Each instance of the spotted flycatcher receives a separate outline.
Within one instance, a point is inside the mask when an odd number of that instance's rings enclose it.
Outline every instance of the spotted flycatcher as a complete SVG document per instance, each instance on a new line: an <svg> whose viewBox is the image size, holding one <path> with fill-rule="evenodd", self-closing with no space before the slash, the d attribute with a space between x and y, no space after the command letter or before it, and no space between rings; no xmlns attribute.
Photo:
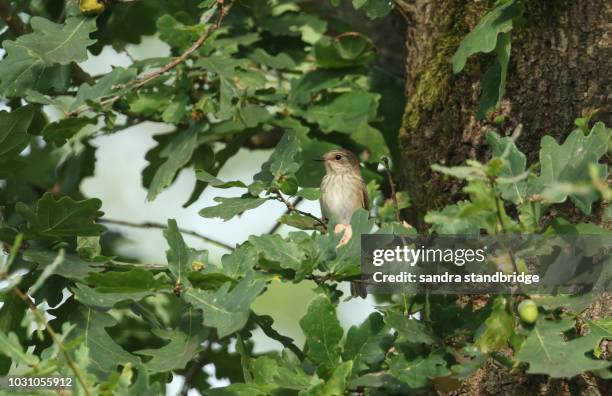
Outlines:
<svg viewBox="0 0 612 396"><path fill-rule="evenodd" d="M344 149L338 149L327 152L319 160L324 162L326 173L321 183L321 195L320 204L323 217L336 223L335 232L345 231L340 245L348 242L352 235L352 230L350 226L350 221L353 214L359 208L369 209L369 202L366 187L361 175L359 160L352 152ZM351 292L353 296L359 296L365 299L366 293L365 285L359 282L351 282Z"/></svg>

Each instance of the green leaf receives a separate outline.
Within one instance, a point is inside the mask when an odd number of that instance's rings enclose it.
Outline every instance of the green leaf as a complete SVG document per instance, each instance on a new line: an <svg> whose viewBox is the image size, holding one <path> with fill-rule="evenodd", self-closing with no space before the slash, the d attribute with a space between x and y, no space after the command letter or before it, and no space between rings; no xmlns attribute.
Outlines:
<svg viewBox="0 0 612 396"><path fill-rule="evenodd" d="M304 199L315 201L319 200L321 197L321 192L319 188L304 188L297 192L296 196L306 198Z"/></svg>
<svg viewBox="0 0 612 396"><path fill-rule="evenodd" d="M210 329L200 327L202 322L201 316L194 316L190 308L182 326L173 330L153 329L153 333L159 337L170 341L169 343L157 349L146 349L137 351L138 354L152 357L152 359L143 364L149 373L161 373L173 370L180 370L185 368L188 364L202 348L201 344L209 335Z"/></svg>
<svg viewBox="0 0 612 396"><path fill-rule="evenodd" d="M610 366L610 362L590 358L587 354L591 352L595 347L597 340L600 340L599 333L589 335L566 341L563 333L574 327L574 321L569 319L557 320L548 320L540 317L516 356L517 361L529 363L528 374L546 374L554 378L572 377L581 373L605 368Z"/></svg>
<svg viewBox="0 0 612 396"><path fill-rule="evenodd" d="M99 263L92 263L84 260L73 254L66 254L63 259L53 271L53 273L72 280L83 280L89 273L101 271L103 270L103 265ZM50 266L55 261L57 254L55 251L45 250L41 248L30 248L23 253L24 260L36 263L42 268L40 269Z"/></svg>
<svg viewBox="0 0 612 396"><path fill-rule="evenodd" d="M492 156L500 158L504 161L504 166L498 175L510 179L517 178L525 174L526 158L524 154L518 149L513 141L510 137L501 137L492 131L486 134L487 144L492 148ZM526 199L528 185L525 180L519 180L514 183L499 185L503 198L517 204L523 203Z"/></svg>
<svg viewBox="0 0 612 396"><path fill-rule="evenodd" d="M160 158L166 158L166 160L156 171L151 182L147 196L147 201L152 201L166 188L172 183L177 172L191 160L192 155L198 144L197 143L198 132L200 128L196 125L192 125L190 128L182 132L171 140L168 145L164 147L160 153Z"/></svg>
<svg viewBox="0 0 612 396"><path fill-rule="evenodd" d="M324 133L338 132L350 134L351 138L368 149L373 160L378 161L381 156L387 154L388 148L380 131L370 125L376 118L380 95L364 91L354 90L349 92L343 93L331 100L314 104L304 110L296 109L295 113L302 116L310 122L318 124Z"/></svg>
<svg viewBox="0 0 612 396"><path fill-rule="evenodd" d="M280 15L271 15L267 18L262 20L258 20L258 27L262 28L274 36L300 36L302 41L312 44L322 37L327 28L327 23L322 19L315 15L302 12L285 12Z"/></svg>
<svg viewBox="0 0 612 396"><path fill-rule="evenodd" d="M264 107L252 104L246 104L246 105L238 109L238 114L240 119L246 128L253 128L268 121L271 117L271 115Z"/></svg>
<svg viewBox="0 0 612 396"><path fill-rule="evenodd" d="M95 223L95 219L103 214L99 210L102 204L99 199L90 199L79 201L75 201L69 197L63 197L56 201L51 193L46 193L37 202L34 211L23 203L19 203L15 206L17 211L28 223L28 230L33 233L40 236L50 238L59 238L75 236L96 236L101 234L105 231L105 227Z"/></svg>
<svg viewBox="0 0 612 396"><path fill-rule="evenodd" d="M446 366L446 362L440 354L434 352L425 357L418 357L414 359L408 360L403 356L392 356L389 360L389 373L399 380L405 383L411 388L415 389L424 387L429 383L428 379L432 377L446 376L450 373Z"/></svg>
<svg viewBox="0 0 612 396"><path fill-rule="evenodd" d="M163 287L163 283L155 278L152 272L138 268L127 271L112 271L101 273L90 273L85 281L90 285L94 286L96 291L102 293L124 293L150 291L154 291Z"/></svg>
<svg viewBox="0 0 612 396"><path fill-rule="evenodd" d="M313 218L296 213L292 213L281 216L278 221L283 224L299 229L305 230L309 230L316 229L318 223Z"/></svg>
<svg viewBox="0 0 612 396"><path fill-rule="evenodd" d="M0 308L0 333L8 334L12 332L18 335L18 341L24 342L27 337L26 331L24 329L21 324L24 317L28 311L28 305L19 297L12 293L1 296L3 304ZM8 356L2 356L0 359L0 375L6 375L9 371L12 361ZM24 282L20 286L25 287Z"/></svg>
<svg viewBox="0 0 612 396"><path fill-rule="evenodd" d="M33 17L30 23L34 32L19 37L16 41L6 41L2 44L7 52L6 58L0 63L0 91L9 96L15 96L20 95L28 89L38 90L43 92L52 87L60 91L64 90L69 80L69 68L60 66L56 64L67 65L73 62L79 62L87 60L87 47L96 41L89 38L90 34L96 30L96 18L76 17L68 18L64 24L57 24L47 19L39 17Z"/></svg>
<svg viewBox="0 0 612 396"><path fill-rule="evenodd" d="M495 49L497 56L483 77L481 85L482 87L482 96L477 109L476 115L478 119L484 119L486 115L500 104L505 91L507 72L511 48L511 37L510 33L500 33Z"/></svg>
<svg viewBox="0 0 612 396"><path fill-rule="evenodd" d="M353 360L353 373L357 373L366 369L370 366L374 365L382 361L385 358L387 329L383 321L383 317L378 313L371 313L368 317L360 326L352 326L348 331L346 339L344 343L344 350L342 356L344 361Z"/></svg>
<svg viewBox="0 0 612 396"><path fill-rule="evenodd" d="M310 396L338 396L347 394L347 383L353 367L352 361L347 361L342 363L335 368L326 382L322 382L316 383L299 395Z"/></svg>
<svg viewBox="0 0 612 396"><path fill-rule="evenodd" d="M502 349L507 346L514 332L515 320L514 316L508 312L507 306L508 302L505 297L499 297L494 300L491 313L485 322L485 329L478 338L475 343L483 353L486 353Z"/></svg>
<svg viewBox="0 0 612 396"><path fill-rule="evenodd" d="M43 135L46 141L53 143L58 146L63 146L67 141L69 139L76 135L81 129L88 125L95 124L95 119L84 117L80 117L76 118L69 118L60 120L46 125L43 131Z"/></svg>
<svg viewBox="0 0 612 396"><path fill-rule="evenodd" d="M261 48L257 48L249 56L250 59L256 62L267 66L276 69L290 69L295 67L296 65L292 58L285 53L281 52L276 55L272 55L267 52Z"/></svg>
<svg viewBox="0 0 612 396"><path fill-rule="evenodd" d="M243 328L248 319L251 305L255 299L266 286L266 280L255 278L253 274L249 273L230 291L231 283L226 283L217 290L213 292L209 291L204 291L190 288L184 292L185 299L195 307L203 311L203 325L216 328L220 339Z"/></svg>
<svg viewBox="0 0 612 396"><path fill-rule="evenodd" d="M271 235L270 234L258 236L252 235L249 237L249 241L255 248L262 255L268 260L279 263L281 268L290 269L298 272L305 258L305 252L295 243L291 241L285 241L280 235L276 234Z"/></svg>
<svg viewBox="0 0 612 396"><path fill-rule="evenodd" d="M393 310L387 310L385 313L384 320L387 325L397 331L397 336L396 343L407 343L431 345L436 341L430 331L424 323L416 319L407 317L400 312Z"/></svg>
<svg viewBox="0 0 612 396"><path fill-rule="evenodd" d="M16 334L13 332L6 334L0 330L0 353L12 359L14 363L18 363L23 365L34 366L38 365L40 361L37 356L24 352L23 347L22 347Z"/></svg>
<svg viewBox="0 0 612 396"><path fill-rule="evenodd" d="M457 73L463 70L467 60L470 56L479 52L488 53L492 51L496 48L499 34L509 32L513 27L513 20L523 14L523 7L521 1L510 0L501 3L482 18L477 25L462 41L452 59L453 67L453 72Z"/></svg>
<svg viewBox="0 0 612 396"><path fill-rule="evenodd" d="M254 180L263 182L266 186L270 186L272 182L280 177L287 177L294 174L299 168L301 163L297 157L300 150L300 143L296 132L289 130L283 134L283 136L275 148L269 159L262 165L261 171L254 176Z"/></svg>
<svg viewBox="0 0 612 396"><path fill-rule="evenodd" d="M207 251L198 251L187 246L178 228L176 220L168 219L168 228L164 232L164 236L170 248L166 253L168 264L168 268L178 283L186 283L188 274L192 271L192 264L194 261L203 262L207 262Z"/></svg>
<svg viewBox="0 0 612 396"><path fill-rule="evenodd" d="M341 86L346 73L338 70L315 69L304 74L299 78L291 80L291 89L289 92L289 102L293 104L304 105L312 101L314 94L324 90L329 90Z"/></svg>
<svg viewBox="0 0 612 396"><path fill-rule="evenodd" d="M95 85L91 86L85 83L80 86L74 101L69 107L69 111L73 111L84 105L89 101L97 101L103 98L124 91L117 87L136 78L136 70L132 68L127 69L119 67L115 67L112 71L96 81Z"/></svg>
<svg viewBox="0 0 612 396"><path fill-rule="evenodd" d="M255 384L235 383L225 387L215 388L207 391L206 394L212 396L268 396L270 393L270 386Z"/></svg>
<svg viewBox="0 0 612 396"><path fill-rule="evenodd" d="M199 215L203 217L210 218L218 217L226 221L237 215L242 213L247 210L253 209L258 207L268 200L265 198L257 198L249 196L244 197L231 198L217 197L213 199L219 203L219 205L205 208L199 211Z"/></svg>
<svg viewBox="0 0 612 396"><path fill-rule="evenodd" d="M361 91L351 91L338 96L328 103L317 104L309 106L306 110L300 113L309 121L319 124L323 132L340 132L348 134L354 133L360 129L373 129L367 124L375 119L378 106L379 98L378 94Z"/></svg>
<svg viewBox="0 0 612 396"><path fill-rule="evenodd" d="M389 12L393 9L394 5L394 1L378 0L352 0L352 2L354 9L363 11L369 19L374 19L381 18L389 14Z"/></svg>
<svg viewBox="0 0 612 396"><path fill-rule="evenodd" d="M300 325L306 337L307 357L317 365L317 373L327 378L340 363L340 344L343 334L343 330L337 317L335 308L327 296L319 295L312 300L309 305L306 314L300 321Z"/></svg>
<svg viewBox="0 0 612 396"><path fill-rule="evenodd" d="M29 143L32 137L28 132L34 116L34 106L24 106L10 112L0 111L0 177L9 177L12 173L9 169L7 172L8 165L4 165L5 162L15 161L14 157L18 156Z"/></svg>
<svg viewBox="0 0 612 396"><path fill-rule="evenodd" d="M234 109L233 100L239 96L239 92L234 83L235 69L244 63L226 56L214 55L198 60L196 65L217 74L219 78L219 110L216 115L221 119L227 119L231 117Z"/></svg>
<svg viewBox="0 0 612 396"><path fill-rule="evenodd" d="M201 27L197 25L193 26L184 25L184 24L178 21L171 15L163 15L157 19L156 24L159 36L160 39L165 42L172 48L181 52L183 52L193 44L193 42L197 40Z"/></svg>
<svg viewBox="0 0 612 396"><path fill-rule="evenodd" d="M361 66L370 63L374 58L374 46L371 40L362 34L354 32L349 32L331 39L325 36L314 44L314 52L317 64L321 68L326 69L330 69Z"/></svg>
<svg viewBox="0 0 612 396"><path fill-rule="evenodd" d="M202 169L198 169L196 172L196 178L216 188L225 189L234 187L238 187L245 188L247 187L243 182L239 181L228 181L226 182L219 179Z"/></svg>
<svg viewBox="0 0 612 396"><path fill-rule="evenodd" d="M149 116L160 113L162 109L166 109L172 107L172 93L169 87L162 87L157 90L145 92L138 92L135 96L131 97L129 104L131 112L146 115L144 116Z"/></svg>
<svg viewBox="0 0 612 396"><path fill-rule="evenodd" d="M250 369L251 364L250 363L251 359L248 352L245 347L244 341L239 332L236 336L236 349L240 357L243 374L244 382L252 384L253 380ZM263 369L264 375L270 374L269 373L271 366L264 360ZM257 362L255 360L253 363L254 371L257 369L255 367ZM264 357L260 358L263 359L267 359ZM271 386L274 388L276 387L273 385Z"/></svg>
<svg viewBox="0 0 612 396"><path fill-rule="evenodd" d="M115 342L104 328L114 326L118 323L114 318L109 315L90 308L80 306L69 313L68 320L76 325L75 330L71 332L67 338L67 341L71 341L78 337L81 343L88 348L91 361L91 371L101 378L107 378L109 372L114 372L119 365L125 366L127 364L138 365L139 359L125 350Z"/></svg>
<svg viewBox="0 0 612 396"><path fill-rule="evenodd" d="M96 30L96 19L80 17L74 17L67 19L64 24L57 24L47 19L38 17L33 17L30 23L34 32L19 37L16 43L30 50L32 55L39 57L48 63L53 63L68 64L74 61L79 62L87 60L87 47L95 42L95 40L90 39L89 35Z"/></svg>
<svg viewBox="0 0 612 396"><path fill-rule="evenodd" d="M77 282L76 287L70 289L76 300L89 307L96 307L108 309L113 307L120 302L128 301L132 301L136 302L141 300L146 297L154 295L156 293L152 290L117 292L99 292L97 288L93 288Z"/></svg>
<svg viewBox="0 0 612 396"><path fill-rule="evenodd" d="M259 263L259 256L255 250L249 244L243 244L235 249L229 254L223 255L221 259L223 271L226 275L234 279L245 276L247 273L252 272L253 268Z"/></svg>
<svg viewBox="0 0 612 396"><path fill-rule="evenodd" d="M593 321L587 322L589 326L590 331L590 335L596 337L596 342L594 346L594 353L595 357L600 358L602 352L600 347L603 340L608 340L612 339L612 317L608 317Z"/></svg>
<svg viewBox="0 0 612 396"><path fill-rule="evenodd" d="M587 308L593 301L593 295L589 293L581 295L570 295L566 294L531 296L531 299L535 301L538 305L548 310L552 310L563 307L573 313L579 314Z"/></svg>
<svg viewBox="0 0 612 396"><path fill-rule="evenodd" d="M541 167L540 176L537 180L543 187L548 200L553 203L564 202L568 196L583 213L590 214L593 201L597 201L599 195L594 191L589 191L585 194L576 194L569 190L554 188L564 184L573 184L583 182L588 183L591 179L589 173L589 164L597 164L598 175L607 175L607 165L597 163L607 151L612 129L605 127L603 123L598 122L587 136L579 129L572 132L560 146L553 138L547 135L542 138L539 156Z"/></svg>
<svg viewBox="0 0 612 396"><path fill-rule="evenodd" d="M259 357L252 362L252 370L255 383L261 386L268 385L269 393L275 388L297 390L305 390L309 385L312 377L305 373L300 366L301 362L291 351L284 349L281 356L273 358L266 356Z"/></svg>

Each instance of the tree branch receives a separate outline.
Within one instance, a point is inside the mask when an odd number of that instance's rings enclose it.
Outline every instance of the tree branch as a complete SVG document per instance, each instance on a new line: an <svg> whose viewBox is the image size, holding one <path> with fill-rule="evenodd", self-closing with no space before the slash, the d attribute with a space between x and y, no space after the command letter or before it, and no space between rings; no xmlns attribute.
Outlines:
<svg viewBox="0 0 612 396"><path fill-rule="evenodd" d="M398 204L396 188L390 169L389 163L389 159L387 157L383 157L382 160L384 167L388 180L390 186L391 198L393 202L395 210L396 220L398 223L402 224L402 219L400 213L399 204Z"/></svg>
<svg viewBox="0 0 612 396"><path fill-rule="evenodd" d="M125 88L138 89L184 62L188 57L201 47L208 38L220 27L223 20L231 8L232 4L231 1L228 6L224 8L224 0L217 0L218 17L215 23L209 26L203 34L193 43L191 47L186 50L178 57L157 70L144 75L128 83L117 86L119 89ZM123 95L115 95L99 101L101 106L111 105L121 99ZM73 117L89 109L89 105L85 105L70 112L66 113L66 117Z"/></svg>
<svg viewBox="0 0 612 396"><path fill-rule="evenodd" d="M6 24L10 30L15 36L19 36L30 32L30 27L25 23L21 19L14 11L11 6L9 0L0 0L0 17Z"/></svg>
<svg viewBox="0 0 612 396"><path fill-rule="evenodd" d="M29 308L40 323L42 323L54 342L62 352L70 369L73 371L78 381L81 385L85 394L88 396L92 396L92 395L82 374L75 364L60 338L47 321L40 313L34 304L33 304L28 295L21 291L18 287L14 286L12 291L27 304Z"/></svg>
<svg viewBox="0 0 612 396"><path fill-rule="evenodd" d="M276 232L280 227L283 223L277 220L275 224L268 232L268 234L272 234ZM291 205L293 208L297 206L303 199L302 197L298 197ZM288 214L292 211L291 210L288 206L283 214L283 216Z"/></svg>
<svg viewBox="0 0 612 396"><path fill-rule="evenodd" d="M290 202L285 198L283 196L281 192L277 190L274 190L275 195L274 199L278 200L280 202L284 203L287 208L287 213L294 212L311 218L317 222L321 226L326 230L326 223L322 220L314 215L308 212L302 211L296 208L295 205ZM295 204L299 203L297 200Z"/></svg>
<svg viewBox="0 0 612 396"><path fill-rule="evenodd" d="M97 221L103 223L111 224L136 228L146 228L166 229L167 225L161 223L153 222L148 222L150 221L140 223L113 219L102 218ZM207 242L231 251L235 249L230 245L207 236L198 233L194 231L181 228L179 228L179 231L184 234L190 235L201 239Z"/></svg>
<svg viewBox="0 0 612 396"><path fill-rule="evenodd" d="M294 344L293 339L287 336L281 334L276 331L267 320L265 316L260 316L251 311L251 317L256 324L261 328L265 335L279 342L286 348L292 351L300 360L304 360L306 356L303 351Z"/></svg>
<svg viewBox="0 0 612 396"><path fill-rule="evenodd" d="M186 372L184 376L184 382L182 387L178 394L182 396L187 395L192 383L197 376L201 373L203 368L206 364L206 356L208 352L208 348L199 353L194 360Z"/></svg>

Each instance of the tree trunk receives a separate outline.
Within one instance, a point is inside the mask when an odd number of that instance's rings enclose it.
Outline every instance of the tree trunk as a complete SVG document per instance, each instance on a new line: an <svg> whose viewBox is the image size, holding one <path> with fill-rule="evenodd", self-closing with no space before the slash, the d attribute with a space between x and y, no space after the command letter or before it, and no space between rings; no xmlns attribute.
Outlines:
<svg viewBox="0 0 612 396"><path fill-rule="evenodd" d="M461 186L457 181L447 180L431 170L431 164L459 165L469 158L484 160L488 154L483 138L487 130L495 130L501 134L509 135L521 124L523 132L516 145L528 156L528 163L537 162L541 136L548 133L560 141L574 129L573 120L592 109L601 109L592 121L600 120L612 126L611 104L612 94L612 2L608 0L563 1L547 0L525 0L525 24L512 30L512 47L504 100L496 115L504 115L507 120L502 128L474 118L481 93L480 81L492 57L481 54L470 58L464 70L455 76L452 72L451 59L461 40L478 22L487 10L485 1L451 0L397 0L398 5L407 22L406 38L405 91L407 100L399 137L401 161L398 165L401 189L409 192L413 204L406 214L410 223L421 229L425 226L423 218L428 210L440 208L456 199ZM568 380L552 380L545 376L529 376L519 373L512 373L491 361L464 382L456 395L568 394L609 394L611 385L588 374ZM611 315L610 295L604 295L584 314L602 317ZM594 308L599 305L605 307L601 313Z"/></svg>
<svg viewBox="0 0 612 396"><path fill-rule="evenodd" d="M486 11L486 2L462 0L400 0L398 4L407 21L406 44L406 90L407 102L399 137L402 161L399 167L402 188L411 194L413 205L408 214L409 220L419 228L423 227L423 216L429 209L442 207L459 188L456 182L444 180L430 169L431 164L459 165L469 158L483 159L487 151L483 144L484 133L492 127L485 121L477 121L474 115L480 96L480 81L490 59L487 55L472 56L462 73L452 75L451 58L463 37L475 26ZM531 162L537 161L539 142L543 134L549 134L558 139L564 138L573 128L573 121L585 111L600 108L595 118L611 125L612 35L610 25L612 18L612 2L605 0L590 0L584 1L526 0L525 5L525 25L512 30L512 47L506 92L499 113L508 119L499 133L510 134L518 124L523 124L523 133L517 144Z"/></svg>

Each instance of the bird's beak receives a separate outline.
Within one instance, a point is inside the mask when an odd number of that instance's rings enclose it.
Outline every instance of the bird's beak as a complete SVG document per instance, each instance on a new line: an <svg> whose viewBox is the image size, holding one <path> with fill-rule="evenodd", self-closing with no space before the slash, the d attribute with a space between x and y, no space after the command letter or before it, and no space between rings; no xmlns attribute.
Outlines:
<svg viewBox="0 0 612 396"><path fill-rule="evenodd" d="M321 162L325 161L325 158L323 157L319 157L317 158L312 159L315 161Z"/></svg>

